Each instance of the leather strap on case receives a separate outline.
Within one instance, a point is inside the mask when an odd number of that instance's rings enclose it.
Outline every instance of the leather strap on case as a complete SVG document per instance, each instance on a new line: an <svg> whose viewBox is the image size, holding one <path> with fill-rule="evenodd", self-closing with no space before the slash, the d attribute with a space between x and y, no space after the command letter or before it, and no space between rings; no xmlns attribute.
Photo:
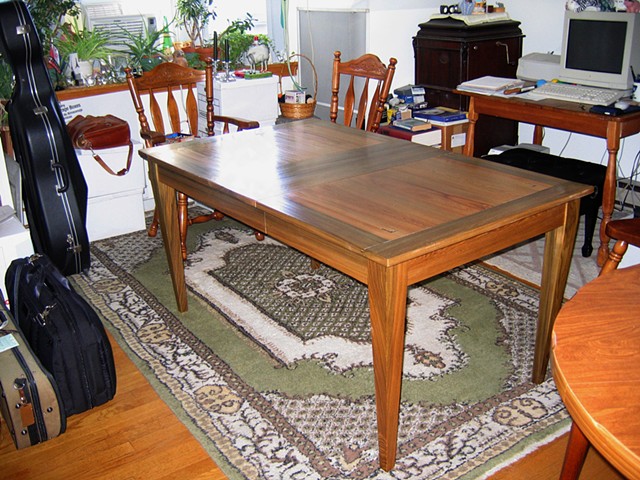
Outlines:
<svg viewBox="0 0 640 480"><path fill-rule="evenodd" d="M95 153L95 152L91 146L88 147L92 154L94 159L110 174L116 176L123 176L128 173L130 169L132 160L133 152L133 143L129 141L129 149L127 162L125 167L117 172L114 172L99 155Z"/></svg>

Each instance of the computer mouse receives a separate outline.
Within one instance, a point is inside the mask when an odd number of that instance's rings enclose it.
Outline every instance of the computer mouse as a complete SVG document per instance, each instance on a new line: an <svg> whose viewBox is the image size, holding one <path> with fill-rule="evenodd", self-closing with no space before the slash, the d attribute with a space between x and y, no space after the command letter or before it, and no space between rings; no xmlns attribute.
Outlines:
<svg viewBox="0 0 640 480"><path fill-rule="evenodd" d="M620 101L615 102L614 107L619 109L622 110L626 110L632 104L628 101L622 100L618 100Z"/></svg>

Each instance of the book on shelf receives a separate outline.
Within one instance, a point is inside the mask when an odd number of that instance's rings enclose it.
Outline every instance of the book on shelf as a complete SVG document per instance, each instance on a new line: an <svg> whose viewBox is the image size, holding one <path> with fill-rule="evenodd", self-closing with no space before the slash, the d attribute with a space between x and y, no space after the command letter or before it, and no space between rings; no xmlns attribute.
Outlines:
<svg viewBox="0 0 640 480"><path fill-rule="evenodd" d="M438 122L443 123L447 123L461 120L465 120L468 117L466 112L444 107L436 107L434 108L413 112L413 117L428 121L431 123Z"/></svg>
<svg viewBox="0 0 640 480"><path fill-rule="evenodd" d="M481 77L464 82L457 86L457 90L488 95L492 95L499 94L507 90L520 88L524 86L525 82L519 79L511 78L488 76Z"/></svg>
<svg viewBox="0 0 640 480"><path fill-rule="evenodd" d="M465 117L465 118L457 120L451 121L445 121L429 120L429 124L430 123L435 126L449 126L467 123L469 122L468 118Z"/></svg>
<svg viewBox="0 0 640 480"><path fill-rule="evenodd" d="M428 146L439 146L441 142L441 130L437 128L414 132L393 126L391 123L387 125L381 125L378 130L377 133L400 139L406 140Z"/></svg>
<svg viewBox="0 0 640 480"><path fill-rule="evenodd" d="M432 126L427 121L415 118L407 118L393 121L393 126L414 132L418 131L429 130Z"/></svg>

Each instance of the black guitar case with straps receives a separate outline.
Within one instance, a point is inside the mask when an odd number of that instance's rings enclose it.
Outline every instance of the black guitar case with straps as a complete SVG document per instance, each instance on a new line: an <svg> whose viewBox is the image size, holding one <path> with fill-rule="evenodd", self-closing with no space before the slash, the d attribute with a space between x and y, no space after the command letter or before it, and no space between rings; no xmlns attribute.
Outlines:
<svg viewBox="0 0 640 480"><path fill-rule="evenodd" d="M0 2L0 54L12 69L15 79L14 91L7 107L10 131L16 158L21 168L23 198L33 244L36 252L46 254L65 276L88 269L90 265L89 241L86 229L87 201L87 186L70 138L44 62L41 44L34 24L26 5L20 0Z"/></svg>

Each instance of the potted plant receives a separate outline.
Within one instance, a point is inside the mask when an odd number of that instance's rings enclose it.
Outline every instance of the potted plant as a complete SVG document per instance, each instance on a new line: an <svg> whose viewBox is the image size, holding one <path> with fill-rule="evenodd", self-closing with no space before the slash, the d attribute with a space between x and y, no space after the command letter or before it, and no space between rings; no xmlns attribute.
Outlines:
<svg viewBox="0 0 640 480"><path fill-rule="evenodd" d="M149 30L145 25L145 32L143 36L137 35L128 31L123 28L123 33L127 40L126 45L127 49L126 52L130 58L129 64L134 71L138 72L151 70L160 63L166 61L163 51L162 41L164 33L164 29L160 30Z"/></svg>
<svg viewBox="0 0 640 480"><path fill-rule="evenodd" d="M202 47L205 43L205 30L209 19L215 19L216 16L213 5L213 0L178 0L176 5L177 13L177 19L180 24L185 30L191 41L192 47Z"/></svg>
<svg viewBox="0 0 640 480"><path fill-rule="evenodd" d="M254 19L248 12L245 18L234 20L219 36L221 46L224 46L228 40L229 46L229 60L231 68L243 67L243 63L242 59L243 55L253 43L257 36L259 43L268 45L271 52L275 51L272 39L264 34L255 34L247 33L254 27Z"/></svg>
<svg viewBox="0 0 640 480"><path fill-rule="evenodd" d="M12 95L13 89L13 72L9 65L0 59L0 137L2 144L3 150L5 153L12 154L12 150L8 124L8 115L6 109L6 105Z"/></svg>
<svg viewBox="0 0 640 480"><path fill-rule="evenodd" d="M107 47L109 40L108 36L103 32L95 29L91 31L79 26L77 19L74 19L73 24L66 23L62 28L62 33L58 38L54 39L54 44L58 50L63 63L68 61L71 54L77 54L78 61L83 77L92 76L93 60L98 60L107 62L109 56L113 53L112 49Z"/></svg>
<svg viewBox="0 0 640 480"><path fill-rule="evenodd" d="M79 9L76 0L26 0L25 2L31 15L39 36L45 56L48 55L50 47L60 32L60 29L65 21L65 16L77 17L79 13Z"/></svg>

